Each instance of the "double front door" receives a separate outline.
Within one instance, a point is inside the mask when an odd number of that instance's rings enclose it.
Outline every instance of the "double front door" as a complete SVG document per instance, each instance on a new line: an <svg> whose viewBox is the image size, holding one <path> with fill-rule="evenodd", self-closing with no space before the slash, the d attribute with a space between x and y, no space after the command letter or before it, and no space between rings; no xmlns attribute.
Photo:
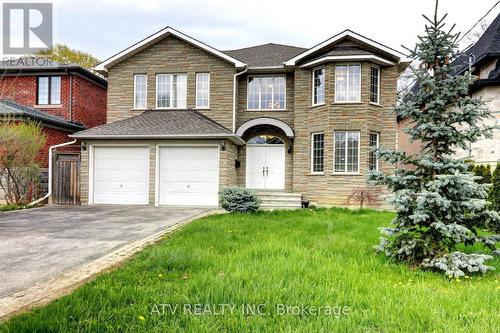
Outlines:
<svg viewBox="0 0 500 333"><path fill-rule="evenodd" d="M246 164L246 187L254 189L284 189L285 181L285 145L261 145L247 145Z"/></svg>

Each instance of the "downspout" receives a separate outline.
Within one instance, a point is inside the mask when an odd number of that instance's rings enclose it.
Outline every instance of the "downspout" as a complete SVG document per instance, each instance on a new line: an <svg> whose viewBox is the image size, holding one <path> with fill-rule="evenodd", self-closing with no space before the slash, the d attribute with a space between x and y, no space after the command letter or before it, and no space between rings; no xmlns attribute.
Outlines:
<svg viewBox="0 0 500 333"><path fill-rule="evenodd" d="M69 76L69 121L72 122L73 122L72 105L72 101L73 81L71 73L66 69L66 71Z"/></svg>
<svg viewBox="0 0 500 333"><path fill-rule="evenodd" d="M233 78L233 121L232 132L235 133L236 131L236 107L237 100L236 102L237 93L236 88L237 90L237 77L247 72L248 68L249 67L245 67L245 69L241 72L235 74Z"/></svg>
<svg viewBox="0 0 500 333"><path fill-rule="evenodd" d="M53 150L60 147L67 146L73 144L77 142L76 138L75 140L73 140L73 141L60 144L54 145L49 148L49 156L48 160L49 164L48 173L48 191L46 195L45 196L30 203L29 206L35 205L50 197L52 193L52 159Z"/></svg>

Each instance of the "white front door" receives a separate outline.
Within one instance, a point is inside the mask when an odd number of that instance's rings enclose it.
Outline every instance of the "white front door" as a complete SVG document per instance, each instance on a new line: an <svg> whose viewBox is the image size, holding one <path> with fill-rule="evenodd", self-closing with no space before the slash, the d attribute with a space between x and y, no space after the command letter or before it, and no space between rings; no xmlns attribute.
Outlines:
<svg viewBox="0 0 500 333"><path fill-rule="evenodd" d="M149 200L149 171L150 151L149 147L103 146L97 146L93 148L93 170L90 181L92 185L93 191L91 199L94 204L148 204Z"/></svg>
<svg viewBox="0 0 500 333"><path fill-rule="evenodd" d="M207 206L218 207L219 176L219 154L218 147L208 146L165 146L159 148L158 185L158 204L163 205L186 206Z"/></svg>
<svg viewBox="0 0 500 333"><path fill-rule="evenodd" d="M285 177L285 149L284 145L247 145L246 166L246 187L256 189L284 189Z"/></svg>

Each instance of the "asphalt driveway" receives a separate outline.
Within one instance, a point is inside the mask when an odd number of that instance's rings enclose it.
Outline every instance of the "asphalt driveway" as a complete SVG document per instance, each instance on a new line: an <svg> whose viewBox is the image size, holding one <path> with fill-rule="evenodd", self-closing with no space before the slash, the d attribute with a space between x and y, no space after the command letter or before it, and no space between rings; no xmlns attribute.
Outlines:
<svg viewBox="0 0 500 333"><path fill-rule="evenodd" d="M0 213L0 298L38 282L46 280L79 265L96 259L131 242L147 237L168 227L194 217L204 212L204 209L136 206L49 206L43 208L12 212Z"/></svg>

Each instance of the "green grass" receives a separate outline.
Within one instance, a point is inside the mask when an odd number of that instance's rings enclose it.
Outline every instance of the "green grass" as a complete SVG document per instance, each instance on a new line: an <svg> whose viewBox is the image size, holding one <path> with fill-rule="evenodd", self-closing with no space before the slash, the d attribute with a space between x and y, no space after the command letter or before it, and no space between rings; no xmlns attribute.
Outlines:
<svg viewBox="0 0 500 333"><path fill-rule="evenodd" d="M31 208L32 207L21 205L17 205L3 204L5 205L0 205L0 212L4 212L16 210L19 210Z"/></svg>
<svg viewBox="0 0 500 333"><path fill-rule="evenodd" d="M498 272L456 281L433 272L425 272L389 262L386 258L374 254L372 246L378 242L378 227L387 224L393 216L391 212L353 211L338 209L288 212L261 212L254 214L212 216L195 221L162 242L143 251L119 269L101 276L71 294L47 306L13 318L0 327L0 332L164 332L179 331L202 332L472 332L498 332L500 320L500 285ZM348 307L348 312L338 316L329 314L323 309L321 314L283 315L277 312L277 304L308 306ZM183 304L229 304L237 306L233 313L196 315L183 311ZM263 315L242 314L241 307L245 304L265 304ZM168 304L181 307L173 312L153 312L155 304ZM492 264L500 269L500 261L495 260Z"/></svg>

